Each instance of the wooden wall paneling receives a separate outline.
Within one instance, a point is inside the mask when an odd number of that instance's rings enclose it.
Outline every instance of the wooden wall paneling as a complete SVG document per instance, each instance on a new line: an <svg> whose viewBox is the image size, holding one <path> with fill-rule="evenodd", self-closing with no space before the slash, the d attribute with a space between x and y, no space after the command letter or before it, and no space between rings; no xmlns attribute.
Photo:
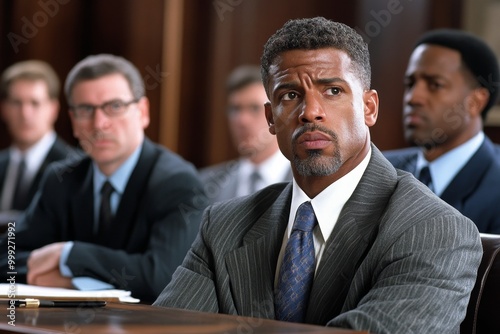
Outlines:
<svg viewBox="0 0 500 334"><path fill-rule="evenodd" d="M237 21L235 21L235 15L240 9L238 6L228 7L232 9L224 10L217 10L218 2L208 14L210 18L211 29L212 33L211 44L207 50L208 58L208 77L210 78L206 88L209 93L207 97L207 103L209 119L207 123L209 130L206 134L205 141L208 145L205 158L204 164L209 165L226 160L230 157L236 157L236 151L233 147L230 138L225 110L225 93L224 86L226 77L235 62L234 58L234 54L239 47L237 41L239 33L239 27Z"/></svg>
<svg viewBox="0 0 500 334"><path fill-rule="evenodd" d="M163 42L165 17L165 8L167 4L179 2L179 0L150 0L146 1L129 1L126 10L124 20L126 27L125 34L126 40L123 44L124 50L123 49L124 56L137 66L142 75L145 84L146 94L150 102L150 124L146 130L146 135L153 141L162 143L161 136L163 132L160 132L162 111L163 110L161 98L163 89L169 73L165 65L163 56L165 44ZM119 0L121 4L124 1Z"/></svg>
<svg viewBox="0 0 500 334"><path fill-rule="evenodd" d="M160 120L160 125L159 142L176 152L178 148L180 101L180 83L182 63L183 9L184 11L182 0L171 0L166 3L164 10L164 19L163 30L164 30L162 66L168 74L162 86L162 92Z"/></svg>
<svg viewBox="0 0 500 334"><path fill-rule="evenodd" d="M87 9L83 12L85 16L83 25L85 29L85 34L83 37L83 47L81 58L93 54L108 53L121 56L125 56L126 45L129 43L130 23L127 13L133 1L107 0L108 1L93 0L77 0L80 1L85 1L84 6Z"/></svg>
<svg viewBox="0 0 500 334"><path fill-rule="evenodd" d="M428 1L361 0L358 12L358 18L355 28L365 39L368 43L371 57L372 75L372 88L378 91L380 100L379 115L376 125L371 128L372 141L382 150L407 146L403 136L402 110L403 86L403 81L408 59L411 53L413 44L419 35L428 28L428 16L429 6Z"/></svg>
<svg viewBox="0 0 500 334"><path fill-rule="evenodd" d="M208 51L212 36L209 15L213 9L212 3L208 1L189 0L184 2L183 17L182 59L180 83L179 128L178 153L188 160L199 166L203 164L204 157L209 143L205 140L208 129L207 123L209 119L208 110L208 98L209 92L207 88L212 82L209 73L210 64ZM166 94L165 99L171 98Z"/></svg>
<svg viewBox="0 0 500 334"><path fill-rule="evenodd" d="M464 0L442 0L440 1L432 1L429 3L430 9L428 13L429 21L429 28L433 29L436 28L457 28L459 29L463 27L463 17L462 13L464 6Z"/></svg>
<svg viewBox="0 0 500 334"><path fill-rule="evenodd" d="M3 36L0 40L0 71L3 71L7 65L7 61L5 56L6 50L10 44L6 37L8 32L10 28L10 15L6 15L10 12L10 2L4 1L0 1L0 36ZM0 149L7 147L9 144L9 139L7 133L7 129L3 121L0 120Z"/></svg>

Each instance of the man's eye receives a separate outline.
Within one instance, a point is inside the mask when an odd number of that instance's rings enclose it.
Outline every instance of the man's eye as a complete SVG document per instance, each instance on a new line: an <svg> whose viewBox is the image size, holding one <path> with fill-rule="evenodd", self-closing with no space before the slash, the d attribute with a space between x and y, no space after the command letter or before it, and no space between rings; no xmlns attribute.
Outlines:
<svg viewBox="0 0 500 334"><path fill-rule="evenodd" d="M429 82L429 86L430 90L437 90L443 87L443 85L441 83L432 81L433 82Z"/></svg>
<svg viewBox="0 0 500 334"><path fill-rule="evenodd" d="M93 106L87 105L81 105L74 108L77 113L84 114L91 114L93 112L94 108Z"/></svg>
<svg viewBox="0 0 500 334"><path fill-rule="evenodd" d="M404 83L404 88L407 89L412 88L414 84L414 80L409 79L405 79L407 80L404 80L403 85Z"/></svg>
<svg viewBox="0 0 500 334"><path fill-rule="evenodd" d="M123 102L119 101L114 101L110 103L109 103L107 107L111 110L114 111L119 111L123 108L124 104Z"/></svg>
<svg viewBox="0 0 500 334"><path fill-rule="evenodd" d="M289 92L289 93L284 94L282 99L285 100L293 100L297 98L298 96L298 94L293 92Z"/></svg>
<svg viewBox="0 0 500 334"><path fill-rule="evenodd" d="M336 87L331 87L333 88L328 88L327 91L327 95L338 95L342 92L341 91L340 89Z"/></svg>
<svg viewBox="0 0 500 334"><path fill-rule="evenodd" d="M262 109L262 106L260 105L254 104L249 106L249 110L253 113L260 113Z"/></svg>

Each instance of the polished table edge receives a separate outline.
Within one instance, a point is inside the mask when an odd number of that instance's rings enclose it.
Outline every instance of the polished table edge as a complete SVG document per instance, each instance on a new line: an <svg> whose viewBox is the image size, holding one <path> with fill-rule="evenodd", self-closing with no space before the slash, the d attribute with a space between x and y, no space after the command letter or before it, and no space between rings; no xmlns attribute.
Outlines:
<svg viewBox="0 0 500 334"><path fill-rule="evenodd" d="M140 304L112 303L100 308L63 308L15 309L15 326L9 325L9 310L6 305L2 304L0 315L0 333L85 333L89 332L93 334L117 332L122 333L194 333L198 334L233 333L273 333L358 334L368 334L368 331L359 331L304 324L298 324L266 319L191 311Z"/></svg>

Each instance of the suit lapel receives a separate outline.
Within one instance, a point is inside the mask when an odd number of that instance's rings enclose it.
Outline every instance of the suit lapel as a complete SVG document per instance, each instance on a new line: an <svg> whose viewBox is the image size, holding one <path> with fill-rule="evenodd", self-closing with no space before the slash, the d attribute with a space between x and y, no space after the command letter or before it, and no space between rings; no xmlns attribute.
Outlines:
<svg viewBox="0 0 500 334"><path fill-rule="evenodd" d="M255 212L256 222L243 239L244 246L226 255L226 263L231 285L235 287L232 292L236 308L239 315L251 316L274 319L274 280L277 261L289 215L292 186L288 184L271 207L261 215L261 212Z"/></svg>
<svg viewBox="0 0 500 334"><path fill-rule="evenodd" d="M77 191L70 201L72 216L74 235L77 236L79 241L94 242L94 236L93 229L95 224L94 219L93 184L93 171L90 158L87 157L83 159L72 173L75 173L75 177L71 178L74 182L69 183L69 187L74 186ZM82 173L83 182L79 184L80 178L77 173Z"/></svg>
<svg viewBox="0 0 500 334"><path fill-rule="evenodd" d="M458 173L444 191L441 196L442 199L460 211L462 210L463 202L476 188L480 183L482 178L492 163L495 155L494 147L491 141L486 137L483 143L467 163Z"/></svg>
<svg viewBox="0 0 500 334"><path fill-rule="evenodd" d="M49 151L33 180L30 187L29 191L28 198L33 198L39 186L45 170L49 164L55 161L64 159L66 154L67 154L68 150L64 142L63 142L57 137L56 140Z"/></svg>
<svg viewBox="0 0 500 334"><path fill-rule="evenodd" d="M317 271L313 285L306 319L306 323L324 324L340 313L353 277L375 239L378 231L379 221L396 186L397 176L395 169L372 144L372 156L365 172L354 192L343 208L331 236L326 242L326 247Z"/></svg>
<svg viewBox="0 0 500 334"><path fill-rule="evenodd" d="M142 195L147 187L148 179L152 169L158 157L158 153L153 144L145 137L140 156L136 166L133 171L127 183L115 216L111 224L110 229L113 234L113 238L109 238L109 235L105 236L106 240L106 245L111 248L122 248L126 246L128 242L128 238L133 235L131 230L134 226L139 211L141 199L145 197Z"/></svg>
<svg viewBox="0 0 500 334"><path fill-rule="evenodd" d="M6 175L7 169L9 162L9 153L8 149L0 153L0 198L1 200L2 196L3 187Z"/></svg>
<svg viewBox="0 0 500 334"><path fill-rule="evenodd" d="M385 151L384 155L388 161L389 160L394 167L411 173L415 175L416 170L416 166L418 155L420 151L420 147L410 147L408 148L400 149L389 151Z"/></svg>

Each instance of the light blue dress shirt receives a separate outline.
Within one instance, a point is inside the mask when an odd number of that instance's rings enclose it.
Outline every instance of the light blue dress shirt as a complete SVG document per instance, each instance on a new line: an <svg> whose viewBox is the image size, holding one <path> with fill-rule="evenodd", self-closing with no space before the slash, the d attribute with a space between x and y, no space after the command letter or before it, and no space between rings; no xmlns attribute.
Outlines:
<svg viewBox="0 0 500 334"><path fill-rule="evenodd" d="M94 213L94 223L93 230L95 235L98 230L98 221L101 197L100 191L104 182L108 180L115 189L111 196L110 201L112 212L115 214L129 179L139 159L142 148L141 144L131 155L110 177L106 177L99 169L95 162L93 162L93 183ZM90 290L111 289L115 286L90 277L74 277L72 281L73 286L80 290ZM59 264L61 274L66 277L73 277L73 275L70 269L66 264L68 258L73 246L73 242L69 241L64 245Z"/></svg>
<svg viewBox="0 0 500 334"><path fill-rule="evenodd" d="M477 151L484 141L484 132L479 132L478 134L463 144L444 154L435 160L429 163L424 157L422 151L419 151L417 161L415 175L419 175L420 171L424 166L428 165L432 180L432 186L431 190L437 195L440 196L458 173Z"/></svg>

